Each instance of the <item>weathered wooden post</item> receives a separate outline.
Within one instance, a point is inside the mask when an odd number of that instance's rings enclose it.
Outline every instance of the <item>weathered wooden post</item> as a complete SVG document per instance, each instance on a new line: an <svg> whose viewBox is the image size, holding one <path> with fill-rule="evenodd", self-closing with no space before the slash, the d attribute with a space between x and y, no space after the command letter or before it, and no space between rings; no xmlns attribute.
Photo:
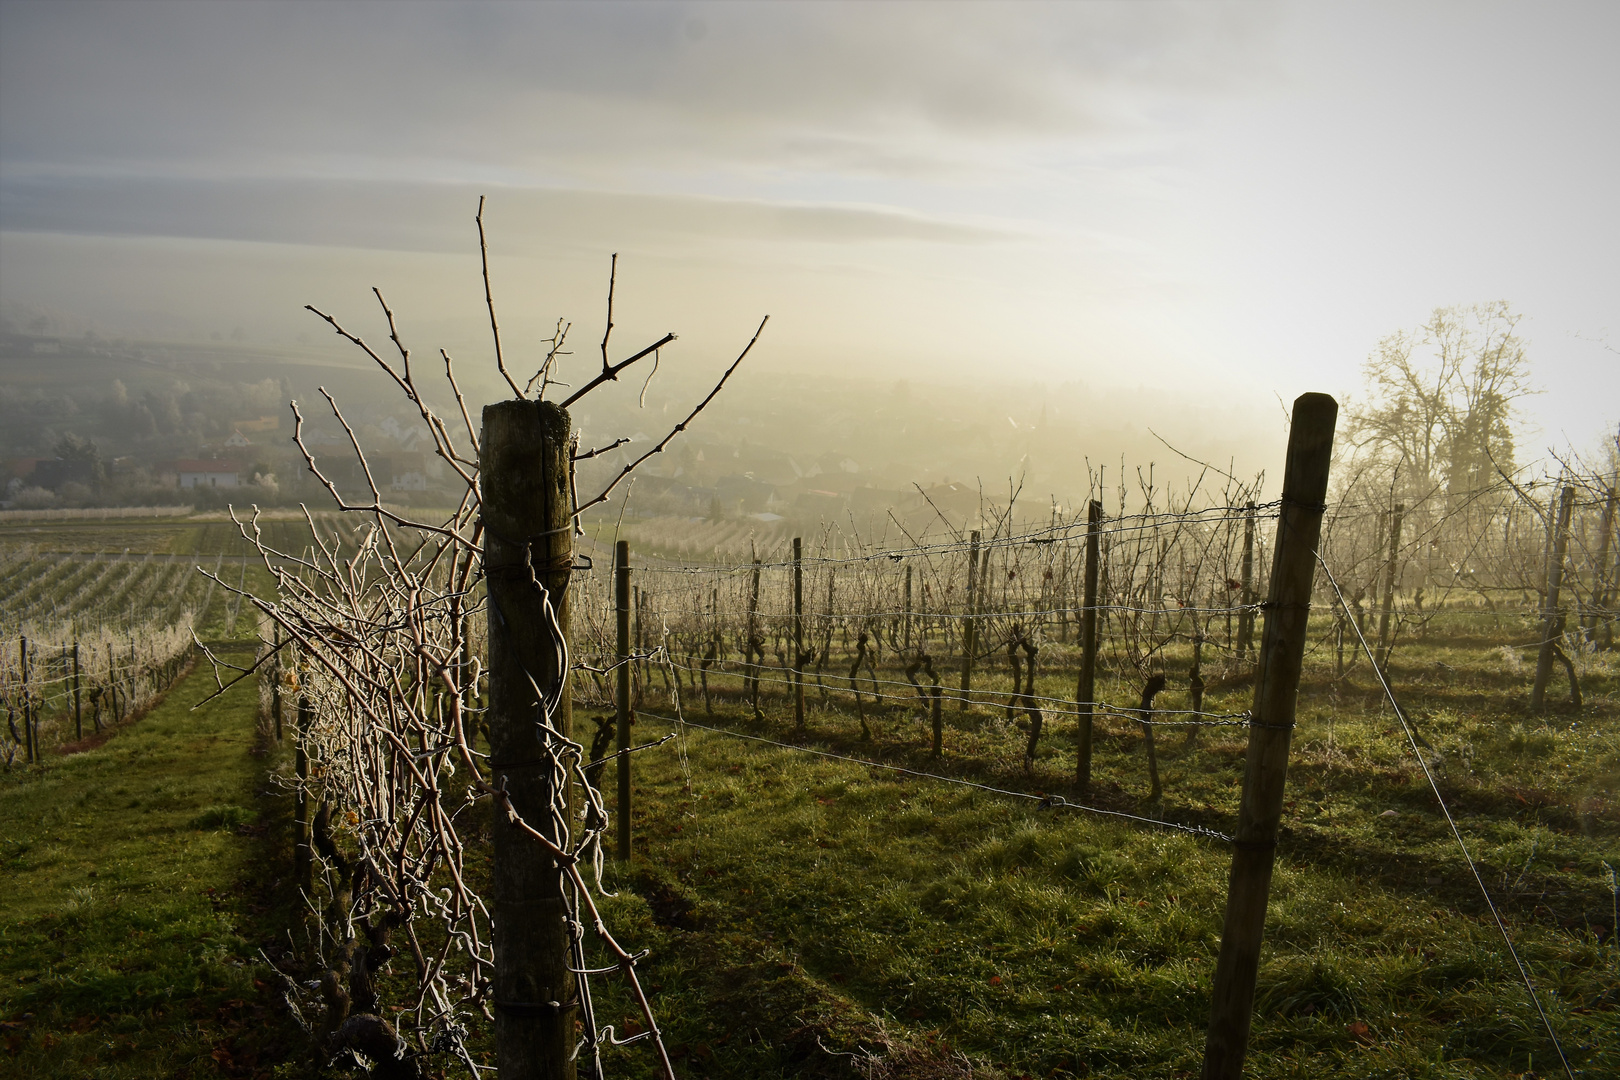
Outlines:
<svg viewBox="0 0 1620 1080"><path fill-rule="evenodd" d="M1531 711L1539 711L1544 707L1545 691L1550 680L1553 660L1565 623L1560 607L1560 598L1575 491L1573 486L1565 486L1562 491L1553 537L1551 558L1547 568L1546 591L1546 605L1543 615L1543 631L1530 701Z"/></svg>
<svg viewBox="0 0 1620 1080"><path fill-rule="evenodd" d="M1389 650L1389 632L1398 567L1400 539L1404 512L1404 504L1396 502L1391 516L1384 589L1381 606L1376 665L1379 671L1386 674Z"/></svg>
<svg viewBox="0 0 1620 1080"><path fill-rule="evenodd" d="M909 653L911 646L913 591L912 590L913 574L913 566L908 562L905 567L903 613L903 651Z"/></svg>
<svg viewBox="0 0 1620 1080"><path fill-rule="evenodd" d="M1167 680L1165 674L1159 673L1148 678L1143 689L1137 714L1143 730L1150 784L1150 794L1149 801L1156 804L1161 800L1163 794L1158 767L1152 717L1154 699L1165 687Z"/></svg>
<svg viewBox="0 0 1620 1080"><path fill-rule="evenodd" d="M75 732L76 739L82 739L82 715L79 642L75 640L72 646L72 667Z"/></svg>
<svg viewBox="0 0 1620 1080"><path fill-rule="evenodd" d="M1188 686L1191 709L1191 724L1184 739L1184 748L1190 748L1197 745L1201 728L1200 723L1203 710L1203 699L1206 683L1202 675L1202 647L1205 640L1202 629L1198 627L1195 616L1194 621L1195 628L1192 643L1192 659L1188 679Z"/></svg>
<svg viewBox="0 0 1620 1080"><path fill-rule="evenodd" d="M649 661L645 655L642 621L643 605L643 596L639 586L632 584L632 638L637 655L642 657L635 666L640 678L635 691L637 704L642 700L643 686L650 687Z"/></svg>
<svg viewBox="0 0 1620 1080"><path fill-rule="evenodd" d="M758 721L764 719L760 707L760 686L763 657L763 643L758 631L758 616L760 585L761 561L755 552L752 568L747 633L748 661L747 665L746 688L752 708L753 720Z"/></svg>
<svg viewBox="0 0 1620 1080"><path fill-rule="evenodd" d="M1607 625L1613 622L1606 610L1608 598L1608 562L1616 516L1616 487L1612 482L1608 487L1603 509L1594 565L1593 580L1587 617L1583 622L1587 641L1595 643L1597 626L1601 620Z"/></svg>
<svg viewBox="0 0 1620 1080"><path fill-rule="evenodd" d="M312 888L313 880L311 849L311 825L308 788L309 768L307 741L313 717L313 708L307 696L301 696L298 703L295 733L294 763L296 782L294 808L294 872L295 884L306 892Z"/></svg>
<svg viewBox="0 0 1620 1080"><path fill-rule="evenodd" d="M274 662L272 667L271 708L274 726L274 735L278 743L282 741L283 733L281 690L282 674L281 645L279 625L273 630Z"/></svg>
<svg viewBox="0 0 1620 1080"><path fill-rule="evenodd" d="M1245 1057L1277 835L1282 815L1288 759L1328 477L1338 404L1329 395L1310 393L1295 399L1271 578L1257 666L1246 766L1220 950L1213 982L1211 1010L1202 1075L1204 1080L1238 1080Z"/></svg>
<svg viewBox="0 0 1620 1080"><path fill-rule="evenodd" d="M513 399L483 408L480 456L485 573L488 585L489 747L492 782L504 791L512 814L562 847L568 792L554 788L559 737L572 736L566 642L569 628L568 588L572 558L572 508L569 413L555 403ZM496 1061L501 1074L531 1080L572 1080L577 998L570 962L563 875L554 857L497 803L493 808L491 898ZM543 698L556 702L546 717Z"/></svg>
<svg viewBox="0 0 1620 1080"><path fill-rule="evenodd" d="M805 727L804 646L804 618L801 537L794 537L792 545L793 575L793 664L790 675L793 686L795 727L801 730Z"/></svg>
<svg viewBox="0 0 1620 1080"><path fill-rule="evenodd" d="M1603 622L1602 648L1612 648L1615 618L1613 610L1616 597L1614 574L1609 568L1609 557L1616 530L1617 489L1620 485L1620 476L1611 478L1605 503L1594 591L1597 605L1601 610L1597 617Z"/></svg>
<svg viewBox="0 0 1620 1080"><path fill-rule="evenodd" d="M943 729L942 710L942 689L939 678L929 662L927 668L931 681L930 692L931 696L930 713L932 736L932 758L939 759L942 755L942 733Z"/></svg>
<svg viewBox="0 0 1620 1080"><path fill-rule="evenodd" d="M1091 779L1097 645L1097 609L1100 554L1100 533L1104 506L1097 499L1089 502L1080 635L1081 656L1076 695L1078 726L1077 783L1082 795L1088 793Z"/></svg>
<svg viewBox="0 0 1620 1080"><path fill-rule="evenodd" d="M29 685L30 681L28 643L26 636L19 636L20 669L25 745L25 761L30 764L36 762L37 758L32 717L32 699Z"/></svg>
<svg viewBox="0 0 1620 1080"><path fill-rule="evenodd" d="M968 708L971 691L974 654L976 649L976 606L981 532L975 529L970 535L965 612L963 623L963 651L961 685L961 696L959 702L959 711L965 712Z"/></svg>
<svg viewBox="0 0 1620 1080"><path fill-rule="evenodd" d="M108 642L106 646L108 672L107 677L107 689L111 699L110 705L112 722L115 727L122 717L122 706L119 700L119 691L115 668L112 643Z"/></svg>
<svg viewBox="0 0 1620 1080"><path fill-rule="evenodd" d="M617 856L620 861L628 861L631 856L631 802L632 796L629 747L631 742L630 675L631 654L630 633L630 587L631 579L628 542L620 539L615 550L616 623L618 654L617 659L616 708L618 764L617 769Z"/></svg>
<svg viewBox="0 0 1620 1080"><path fill-rule="evenodd" d="M1335 682L1343 679L1345 671L1345 631L1348 614L1344 604L1336 599L1334 605L1335 658L1334 677Z"/></svg>
<svg viewBox="0 0 1620 1080"><path fill-rule="evenodd" d="M1238 620L1237 658L1241 661L1246 658L1251 648L1254 619L1253 605L1255 601L1253 586L1253 573L1255 538L1255 504L1251 501L1246 504L1244 546L1241 570L1240 610Z"/></svg>

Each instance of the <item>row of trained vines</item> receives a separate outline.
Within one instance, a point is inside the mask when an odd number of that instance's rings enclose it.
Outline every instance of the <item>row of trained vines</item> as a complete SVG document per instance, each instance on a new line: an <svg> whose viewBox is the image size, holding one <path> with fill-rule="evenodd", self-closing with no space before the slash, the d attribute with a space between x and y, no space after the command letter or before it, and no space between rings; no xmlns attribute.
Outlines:
<svg viewBox="0 0 1620 1080"><path fill-rule="evenodd" d="M215 602L217 576L225 572L223 556L206 559L213 578L196 573L198 559L127 553L41 552L32 545L18 545L0 553L0 642L0 707L6 711L7 727L0 734L0 756L8 765L39 760L47 750L101 731L139 712L174 681L187 662L193 646L193 627ZM240 603L226 600L222 619L233 631Z"/></svg>
<svg viewBox="0 0 1620 1080"><path fill-rule="evenodd" d="M936 528L895 547L863 540L855 531L829 525L801 543L796 606L793 545L783 540L749 558L697 564L636 557L632 616L638 701L679 692L708 708L721 692L758 703L789 695L801 670L812 695L850 707L911 702L926 711L934 684L948 703L1073 715L1078 706L1071 688L1079 667L1087 521L1081 516L1018 525L1004 512L981 533ZM1401 646L1436 634L1467 637L1532 658L1547 638L1577 681L1582 655L1612 647L1616 594L1615 495L1608 477L1567 476L1402 504L1381 493L1351 489L1327 507L1319 556L1344 598L1320 575L1307 662L1331 681L1343 680L1358 665L1357 631L1373 645L1380 668L1399 666ZM1143 486L1136 510L1105 516L1099 528L1098 658L1113 696L1090 703L1100 711L1136 717L1143 688L1158 675L1168 682L1161 722L1231 722L1200 707L1202 687L1241 678L1254 661L1255 625L1267 584L1277 508L1249 488L1232 488L1201 504L1195 494L1155 506L1155 492ZM603 675L615 652L611 574L601 567L576 577L573 600L575 644L589 662L574 674L577 700L611 707L612 681ZM1551 572L1562 529L1562 573ZM665 665L644 658L664 649ZM1037 676L1054 689L1037 695ZM1567 489L1568 519L1558 522Z"/></svg>
<svg viewBox="0 0 1620 1080"><path fill-rule="evenodd" d="M1220 832L1225 807L1199 807L1210 823L1170 820L1155 771L1150 809L1088 804L1083 766L1066 802L1044 780L1013 777L1005 759L979 770L943 740L947 708L953 732L1002 732L1027 773L1050 768L1054 747L1139 727L1151 770L1156 726L1245 727L1252 742L1288 744L1300 654L1335 681L1356 671L1354 633L1374 639L1379 673L1396 671L1403 646L1423 634L1483 634L1493 647L1556 649L1576 676L1581 658L1612 641L1614 493L1608 470L1577 470L1555 480L1421 495L1357 480L1327 494L1336 402L1316 393L1296 400L1286 500L1232 477L1169 493L1147 473L1115 499L1032 519L1013 496L972 524L891 520L903 543L839 527L702 565L658 558L682 538L661 539L636 559L634 603L608 546L617 518L593 510L690 425L755 346L764 322L706 396L664 436L582 491L579 469L633 440L581 445L568 409L636 364L672 344L671 333L614 362L612 275L599 370L556 381L569 324L538 344L534 369L507 368L486 257L483 282L498 372L513 394L473 419L448 354L418 363L380 290L374 290L389 344L379 351L328 313L309 310L367 357L420 413L423 433L459 483L455 508L436 516L385 505L343 406L324 391L320 408L347 434L368 490L347 500L303 440L306 405L293 404L294 434L307 466L354 525L312 519L302 538L275 536L255 513L239 520L275 587L248 597L260 616L262 646L251 666L220 678L263 677L271 727L292 745L281 779L294 802L294 875L305 905L277 969L280 992L325 1061L370 1062L374 1075L418 1076L433 1070L603 1077L615 1048L641 1043L666 1080L675 1074L632 950L618 941L598 908L607 840L628 837L631 755L702 710L796 751L838 727L845 742L891 740L917 712L931 719L933 757L956 757L956 782L1246 845L1270 863L1282 801L1281 771L1269 766L1270 823ZM1315 593L1317 618L1306 624L1314 557L1340 584ZM1276 706L1268 723L1241 700L1255 681ZM1252 678L1264 642L1289 659ZM596 1010L598 998L625 1003L619 1030ZM629 709L658 730L631 745ZM604 799L600 781L614 758L619 798ZM1246 917L1257 944L1265 887ZM446 404L440 414L425 397L429 376Z"/></svg>
<svg viewBox="0 0 1620 1080"><path fill-rule="evenodd" d="M1043 759L1050 791L1054 756L1070 762L1077 717L1148 746L1151 822L1226 840L1231 808L1171 805L1152 762L1154 728L1185 727L1190 750L1203 729L1245 727L1281 505L1260 488L1232 481L1221 491L1168 496L1144 483L1105 511L1029 522L1004 504L978 530L917 526L895 545L828 524L807 539L762 545L748 558L685 563L650 552L634 560L630 613L631 705L648 722L701 715L786 738L797 692L809 699L820 734L843 722L850 741L910 739L911 720L932 720L934 756L959 757L940 728L1005 731L1006 758L982 764L997 776L1022 756L1026 772ZM504 753L492 731L490 619L502 620L478 543L499 528L472 497L443 527L396 520L380 510L317 524L303 552L280 549L244 520L278 586L275 601L262 601L260 668L268 716L295 751L286 782L296 804L296 879L310 897L307 950L328 966L325 1001L290 979L284 985L323 1047L399 1046L408 1057L451 1056L476 1071L477 1026L499 1016L488 870L468 854L480 843L479 807L505 797ZM1400 680L1403 647L1441 637L1526 659L1550 645L1575 676L1614 640L1616 542L1613 478L1569 473L1405 504L1389 493L1341 487L1326 506L1306 660L1309 679L1326 687L1382 676ZM519 578L567 589L570 694L544 699L536 721L553 752L555 803L531 833L577 869L600 857L608 822L599 762L612 758L619 653L608 517L564 572L531 549ZM570 962L578 971L618 969L618 945L588 943L590 900L582 879L567 885ZM1095 620L1097 678L1090 698L1077 693L1086 616ZM597 1068L613 1034L591 1022L579 1036ZM1086 603L1087 546L1097 541L1095 601ZM406 1009L391 1024L377 1019L391 992ZM580 719L565 738L553 718L577 706Z"/></svg>

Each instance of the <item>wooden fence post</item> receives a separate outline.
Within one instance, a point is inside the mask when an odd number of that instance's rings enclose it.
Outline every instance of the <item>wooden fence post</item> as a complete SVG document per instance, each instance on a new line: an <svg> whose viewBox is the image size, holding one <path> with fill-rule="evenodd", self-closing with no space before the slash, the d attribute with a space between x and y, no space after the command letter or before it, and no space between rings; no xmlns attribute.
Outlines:
<svg viewBox="0 0 1620 1080"><path fill-rule="evenodd" d="M1200 721L1203 710L1203 699L1206 683L1202 675L1202 649L1205 638L1202 631L1198 626L1195 615L1194 620L1195 628L1192 643L1192 660L1188 677L1188 689L1193 723L1189 726L1184 739L1184 748L1190 748L1198 744L1201 729Z"/></svg>
<svg viewBox="0 0 1620 1080"><path fill-rule="evenodd" d="M632 638L636 653L644 657L634 666L641 676L635 690L637 703L642 700L643 686L650 688L650 680L649 661L645 656L644 642L642 625L643 597L639 586L632 584Z"/></svg>
<svg viewBox="0 0 1620 1080"><path fill-rule="evenodd" d="M32 714L32 699L29 685L30 679L28 649L28 642L26 636L19 636L19 647L25 743L25 762L32 764L37 760Z"/></svg>
<svg viewBox="0 0 1620 1080"><path fill-rule="evenodd" d="M110 715L112 723L115 727L121 719L122 715L115 669L112 643L108 642L106 646L108 671L107 678L107 691L110 696Z"/></svg>
<svg viewBox="0 0 1620 1080"><path fill-rule="evenodd" d="M903 619L903 652L909 654L911 646L912 629L913 581L913 566L908 562L905 567L904 588Z"/></svg>
<svg viewBox="0 0 1620 1080"><path fill-rule="evenodd" d="M283 738L282 704L281 697L282 668L279 625L273 630L274 660L272 667L271 706L275 738L279 744Z"/></svg>
<svg viewBox="0 0 1620 1080"><path fill-rule="evenodd" d="M1599 619L1603 625L1602 648L1612 648L1615 617L1613 611L1615 591L1609 566L1609 557L1616 524L1616 489L1620 484L1620 477L1611 478L1605 502L1593 594L1598 611L1594 617L1593 633L1589 636L1591 640L1596 640L1595 627Z"/></svg>
<svg viewBox="0 0 1620 1080"><path fill-rule="evenodd" d="M1398 566L1400 540L1405 504L1396 503L1391 516L1388 553L1383 596L1381 603L1379 634L1376 665L1379 671L1386 674L1389 650L1389 633Z"/></svg>
<svg viewBox="0 0 1620 1080"><path fill-rule="evenodd" d="M1149 801L1156 804L1160 802L1163 794L1158 767L1152 717L1154 699L1164 688L1167 682L1166 676L1160 673L1148 677L1142 692L1137 715L1143 731L1150 785Z"/></svg>
<svg viewBox="0 0 1620 1080"><path fill-rule="evenodd" d="M1244 547L1241 568L1240 610L1238 624L1237 658L1241 661L1246 658L1251 648L1254 619L1253 605L1255 601L1253 586L1253 573L1255 538L1255 504L1250 500L1246 505Z"/></svg>
<svg viewBox="0 0 1620 1080"><path fill-rule="evenodd" d="M804 618L802 560L802 545L800 537L794 537L792 545L793 575L793 665L791 671L791 679L793 686L795 727L801 731L805 725L804 648L803 644Z"/></svg>
<svg viewBox="0 0 1620 1080"><path fill-rule="evenodd" d="M569 629L568 591L572 558L572 506L569 414L556 403L514 399L484 407L480 453L485 568L488 593L488 736L492 782L503 789L512 811L531 827L562 845L569 791L554 787L554 757L562 751L543 723L563 738L571 738L571 705L566 646ZM490 900L494 965L492 989L496 1062L502 1076L572 1080L577 998L572 970L563 874L555 858L496 804L493 808ZM535 689L557 701L550 717L544 717Z"/></svg>
<svg viewBox="0 0 1620 1080"><path fill-rule="evenodd" d="M963 655L959 711L965 712L968 707L971 690L974 653L976 648L976 605L981 533L975 530L971 532L968 564L967 587L963 625Z"/></svg>
<svg viewBox="0 0 1620 1080"><path fill-rule="evenodd" d="M615 548L616 623L618 654L617 658L616 707L618 763L617 768L617 856L620 861L628 861L631 856L631 779L629 750L631 741L630 678L631 649L630 640L630 585L631 579L628 542L620 539Z"/></svg>
<svg viewBox="0 0 1620 1080"><path fill-rule="evenodd" d="M1334 679L1336 683L1344 678L1345 670L1345 636L1346 623L1349 617L1348 612L1344 604L1336 599L1334 605L1335 664L1334 669Z"/></svg>
<svg viewBox="0 0 1620 1080"><path fill-rule="evenodd" d="M72 647L73 671L73 697L76 740L83 738L82 731L82 715L79 642L75 640Z"/></svg>
<svg viewBox="0 0 1620 1080"><path fill-rule="evenodd" d="M1550 680L1552 665L1564 627L1564 618L1559 605L1575 491L1572 486L1565 486L1562 491L1552 543L1552 556L1548 565L1546 587L1546 604L1543 620L1543 631L1530 701L1531 711L1539 711L1544 707L1545 691Z"/></svg>
<svg viewBox="0 0 1620 1080"><path fill-rule="evenodd" d="M1083 581L1083 605L1080 634L1081 658L1076 692L1078 724L1077 783L1082 796L1089 792L1091 777L1097 645L1097 608L1100 553L1100 532L1104 505L1097 499L1089 502L1085 565Z"/></svg>
<svg viewBox="0 0 1620 1080"><path fill-rule="evenodd" d="M1294 404L1271 579L1257 667L1244 781L1221 944L1213 983L1211 1009L1202 1074L1203 1080L1239 1080L1246 1051L1278 827L1282 815L1288 759L1328 477L1338 404L1328 394L1302 394Z"/></svg>
<svg viewBox="0 0 1620 1080"><path fill-rule="evenodd" d="M307 738L312 723L313 709L307 696L300 696L298 704L295 732L294 763L296 780L294 812L294 873L296 885L307 892L312 886L311 830L307 781L309 777Z"/></svg>
<svg viewBox="0 0 1620 1080"><path fill-rule="evenodd" d="M760 707L760 692L761 670L764 656L762 638L758 631L758 616L760 585L761 561L756 552L753 558L747 632L747 643L746 690L751 704L753 719L758 722L764 718Z"/></svg>

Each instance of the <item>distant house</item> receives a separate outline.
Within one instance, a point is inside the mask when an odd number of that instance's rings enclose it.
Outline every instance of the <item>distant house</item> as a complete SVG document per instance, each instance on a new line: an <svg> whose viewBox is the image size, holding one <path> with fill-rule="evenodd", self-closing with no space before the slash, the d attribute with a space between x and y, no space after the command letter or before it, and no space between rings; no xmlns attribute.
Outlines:
<svg viewBox="0 0 1620 1080"><path fill-rule="evenodd" d="M183 489L197 487L224 487L233 488L242 485L242 466L236 462L219 459L183 459L175 462L174 471L178 479L178 486Z"/></svg>
<svg viewBox="0 0 1620 1080"><path fill-rule="evenodd" d="M424 491L428 489L429 479L425 454L403 452L387 455L389 486L393 491Z"/></svg>

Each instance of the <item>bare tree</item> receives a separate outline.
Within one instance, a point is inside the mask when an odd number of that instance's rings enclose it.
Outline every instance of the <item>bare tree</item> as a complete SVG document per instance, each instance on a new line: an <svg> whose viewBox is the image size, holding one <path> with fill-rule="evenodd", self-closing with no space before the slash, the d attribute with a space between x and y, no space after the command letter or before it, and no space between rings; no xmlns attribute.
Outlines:
<svg viewBox="0 0 1620 1080"><path fill-rule="evenodd" d="M1356 454L1378 461L1399 474L1407 497L1424 497L1436 489L1460 496L1494 480L1498 468L1513 469L1516 403L1534 392L1525 345L1516 331L1521 318L1503 301L1436 309L1425 324L1412 331L1400 330L1382 340L1362 369L1369 397L1361 406L1349 409L1348 444Z"/></svg>

